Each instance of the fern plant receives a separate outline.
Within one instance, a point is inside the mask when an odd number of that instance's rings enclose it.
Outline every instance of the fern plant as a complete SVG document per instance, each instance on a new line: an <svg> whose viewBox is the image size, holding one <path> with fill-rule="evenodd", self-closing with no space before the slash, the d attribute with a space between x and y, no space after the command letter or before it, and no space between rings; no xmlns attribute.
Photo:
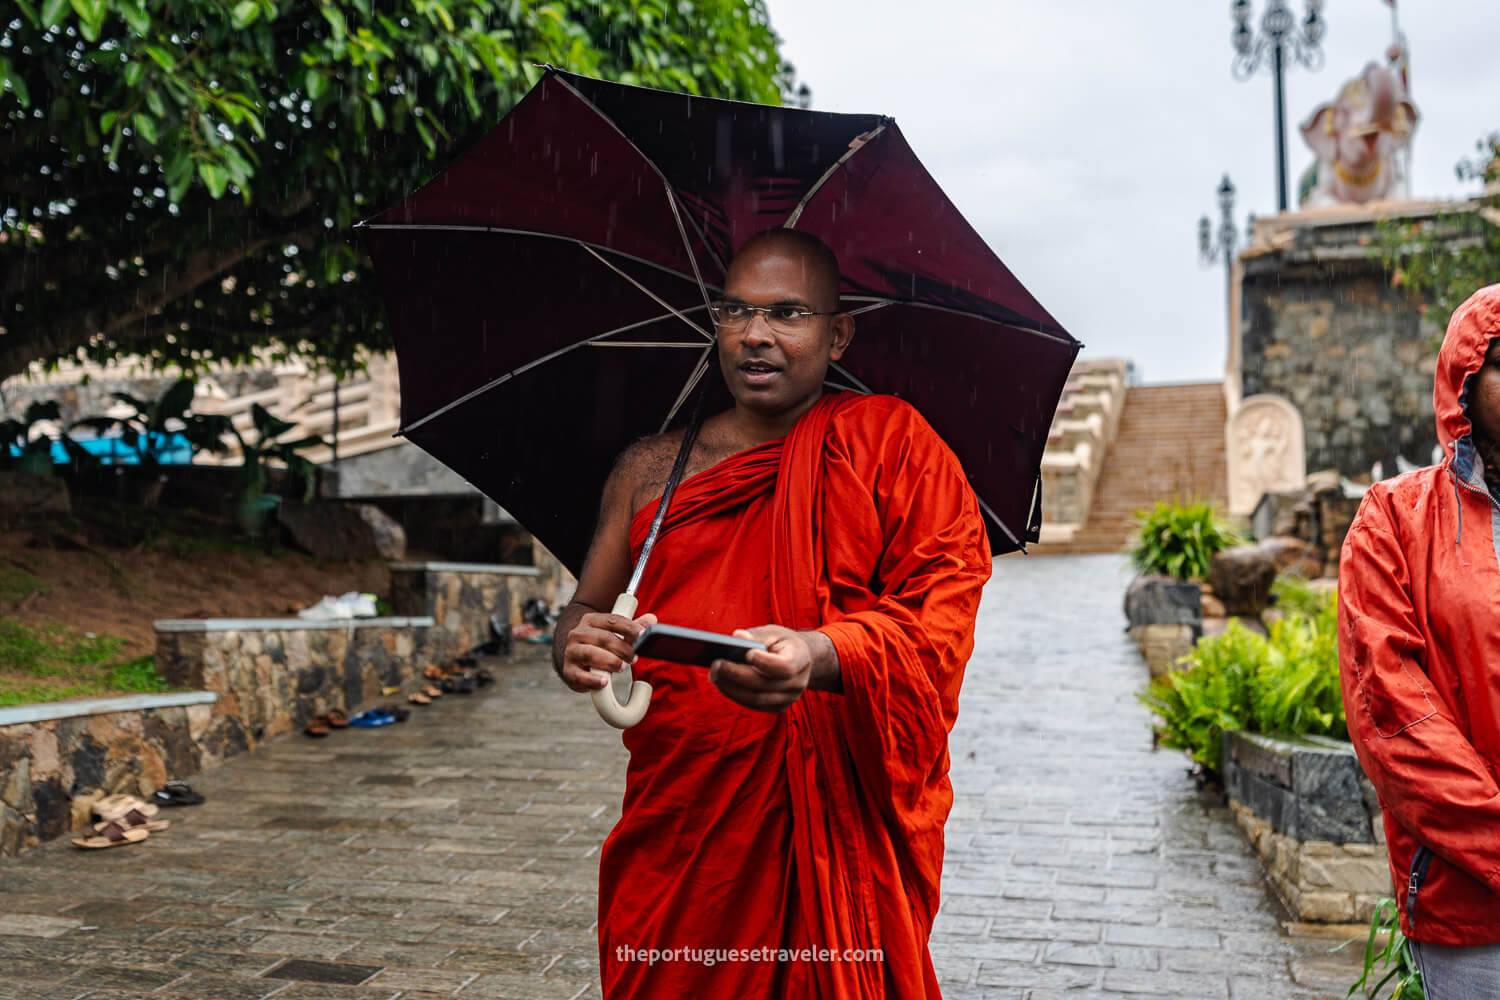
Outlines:
<svg viewBox="0 0 1500 1000"><path fill-rule="evenodd" d="M1183 503L1162 501L1153 510L1137 513L1137 530L1127 552L1134 566L1141 573L1166 575L1181 580L1206 579L1213 555L1238 543L1238 537L1218 520L1211 505L1203 502Z"/></svg>
<svg viewBox="0 0 1500 1000"><path fill-rule="evenodd" d="M1159 745L1182 750L1208 771L1221 770L1222 734L1234 730L1292 735L1347 736L1338 668L1336 604L1333 595L1308 593L1305 600L1288 600L1285 617L1271 625L1268 636L1261 636L1232 619L1222 635L1201 639L1185 659L1186 668L1156 679L1139 699L1158 716L1154 726Z"/></svg>

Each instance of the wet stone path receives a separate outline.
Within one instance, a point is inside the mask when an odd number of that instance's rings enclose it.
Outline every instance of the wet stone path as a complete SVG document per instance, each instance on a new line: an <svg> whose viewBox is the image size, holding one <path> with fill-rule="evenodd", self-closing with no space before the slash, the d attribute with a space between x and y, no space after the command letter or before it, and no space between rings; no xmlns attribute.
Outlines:
<svg viewBox="0 0 1500 1000"><path fill-rule="evenodd" d="M447 697L401 725L310 740L294 736L195 779L208 804L163 812L174 824L138 846L82 853L61 842L0 864L0 1000L124 1000L149 996L206 1000L598 997L594 915L598 849L618 812L625 760L616 734L599 724L586 700L562 690L540 659L500 667L498 684L480 697ZM987 594L953 741L955 788L942 908L931 947L948 998L1090 996L1208 998L1340 997L1351 980L1352 958L1328 955L1329 939L1287 937L1254 857L1217 800L1195 790L1178 753L1151 753L1146 714L1133 700L1146 668L1122 634L1123 565L1114 556L1003 559Z"/></svg>

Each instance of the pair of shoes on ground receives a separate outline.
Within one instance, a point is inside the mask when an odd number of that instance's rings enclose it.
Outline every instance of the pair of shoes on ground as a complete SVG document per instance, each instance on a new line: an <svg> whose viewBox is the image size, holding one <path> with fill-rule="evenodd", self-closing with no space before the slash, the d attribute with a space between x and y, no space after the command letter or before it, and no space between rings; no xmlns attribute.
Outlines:
<svg viewBox="0 0 1500 1000"><path fill-rule="evenodd" d="M348 727L351 723L350 718L341 710L335 709L324 714L316 716L308 722L304 729L305 734L312 737L326 737L331 729L340 729Z"/></svg>
<svg viewBox="0 0 1500 1000"><path fill-rule="evenodd" d="M423 675L438 686L442 693L473 694L479 687L494 683L494 676L488 669L477 666L477 659L466 654L443 666L431 665L424 670ZM431 692L424 691L430 696Z"/></svg>
<svg viewBox="0 0 1500 1000"><path fill-rule="evenodd" d="M406 721L410 716L410 710L394 705L382 705L359 713L349 719L349 726L360 728L374 728Z"/></svg>
<svg viewBox="0 0 1500 1000"><path fill-rule="evenodd" d="M304 733L309 736L319 738L326 737L332 729L357 728L374 728L406 720L410 714L409 710L393 705L382 705L350 716L341 710L335 709L311 719L304 728Z"/></svg>
<svg viewBox="0 0 1500 1000"><path fill-rule="evenodd" d="M205 800L204 796L196 792L183 781L173 780L168 782L161 788L156 790L151 797L151 803L158 806L172 807L187 806L202 804Z"/></svg>
<svg viewBox="0 0 1500 1000"><path fill-rule="evenodd" d="M430 683L425 685L419 690L408 694L407 698L408 702L423 706L431 704L435 700L442 697L445 692L440 688Z"/></svg>
<svg viewBox="0 0 1500 1000"><path fill-rule="evenodd" d="M133 796L118 794L105 797L94 804L93 811L99 821L93 825L94 835L76 838L72 842L75 846L85 849L98 849L122 846L143 841L152 833L167 830L171 821L154 819L159 811L159 807Z"/></svg>

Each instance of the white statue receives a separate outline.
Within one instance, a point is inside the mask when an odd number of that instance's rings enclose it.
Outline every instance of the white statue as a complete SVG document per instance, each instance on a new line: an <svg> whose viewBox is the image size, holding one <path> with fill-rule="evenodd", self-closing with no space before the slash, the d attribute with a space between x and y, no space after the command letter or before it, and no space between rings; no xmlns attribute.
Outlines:
<svg viewBox="0 0 1500 1000"><path fill-rule="evenodd" d="M1318 159L1303 178L1301 203L1305 208L1339 204L1361 204L1388 199L1399 192L1395 154L1409 146L1420 115L1407 94L1397 70L1371 62L1359 76L1345 83L1334 102L1319 106L1301 128L1302 135Z"/></svg>

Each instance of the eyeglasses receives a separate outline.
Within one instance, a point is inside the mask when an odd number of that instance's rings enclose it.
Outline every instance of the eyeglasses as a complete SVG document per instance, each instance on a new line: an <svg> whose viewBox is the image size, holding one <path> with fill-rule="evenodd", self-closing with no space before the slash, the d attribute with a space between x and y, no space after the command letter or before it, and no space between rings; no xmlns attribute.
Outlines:
<svg viewBox="0 0 1500 1000"><path fill-rule="evenodd" d="M721 329L733 331L747 327L757 313L763 314L769 327L777 332L792 333L804 330L811 326L814 317L838 315L834 312L821 312L803 309L794 305L754 306L743 302L728 300L712 303L709 308L714 323Z"/></svg>

